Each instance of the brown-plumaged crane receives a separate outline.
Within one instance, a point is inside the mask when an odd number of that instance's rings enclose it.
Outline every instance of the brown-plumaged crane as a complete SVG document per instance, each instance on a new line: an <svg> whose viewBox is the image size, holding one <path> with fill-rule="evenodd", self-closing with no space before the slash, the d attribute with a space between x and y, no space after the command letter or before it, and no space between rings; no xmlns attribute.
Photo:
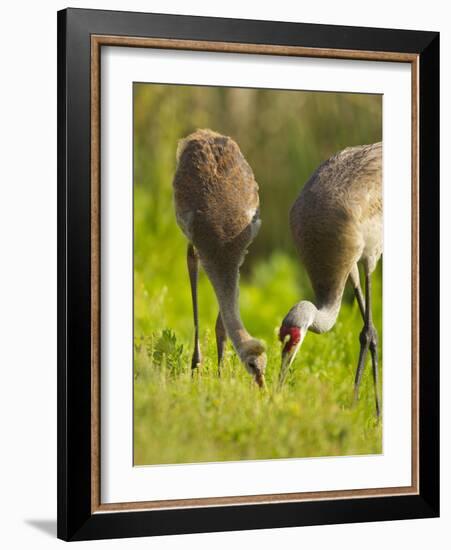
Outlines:
<svg viewBox="0 0 451 550"><path fill-rule="evenodd" d="M218 357L218 370L220 367L227 335L247 370L255 379L259 386L264 386L264 372L266 365L266 356L263 343L250 335L243 325L239 311L239 269L247 249L257 233L260 225L258 187L251 169L234 140L210 130L199 130L179 141L177 152L177 166L173 184L177 223L189 241L187 259L192 295L195 335L191 369L196 368L201 362L197 298L197 286L199 259L212 284L219 304L219 312L215 327Z"/></svg>
<svg viewBox="0 0 451 550"><path fill-rule="evenodd" d="M348 279L352 283L364 323L360 338L360 351L354 385L354 400L358 400L358 394L368 350L371 354L376 407L376 415L380 416L380 403L378 391L378 367L377 334L372 317L371 286L371 276L382 253L382 143L347 148L323 163L314 173L302 189L290 211L290 224L293 237L300 256L309 276L316 298L316 304L302 300L290 310L282 322L278 338L284 343L282 354L282 364L278 381L281 386L308 330L317 333L327 332L334 326L339 312L345 285ZM366 284L364 301L360 285L358 262L363 264Z"/></svg>

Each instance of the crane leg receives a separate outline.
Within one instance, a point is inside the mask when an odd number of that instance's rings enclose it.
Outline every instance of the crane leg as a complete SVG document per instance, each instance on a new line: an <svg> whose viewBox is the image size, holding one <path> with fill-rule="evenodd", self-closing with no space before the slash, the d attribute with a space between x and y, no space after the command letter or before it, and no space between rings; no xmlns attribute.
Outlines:
<svg viewBox="0 0 451 550"><path fill-rule="evenodd" d="M365 307L363 294L361 289L360 286L354 288L355 295L357 300L362 317L365 322Z"/></svg>
<svg viewBox="0 0 451 550"><path fill-rule="evenodd" d="M217 349L218 371L218 376L222 375L221 374L222 359L223 357L224 349L227 337L225 329L222 320L221 314L219 311L216 321L215 329Z"/></svg>
<svg viewBox="0 0 451 550"><path fill-rule="evenodd" d="M378 387L378 364L377 341L377 332L372 319L371 281L371 275L367 268L366 273L366 289L364 315L364 326L360 336L360 351L354 386L354 401L358 401L359 389L365 365L365 360L369 349L371 354L372 364L373 381L375 396L376 414L379 419L380 415L380 401Z"/></svg>
<svg viewBox="0 0 451 550"><path fill-rule="evenodd" d="M357 263L355 263L350 273L349 277L353 286L354 291L359 307L363 319L365 322L365 308L364 299L360 284L360 280L359 271Z"/></svg>
<svg viewBox="0 0 451 550"><path fill-rule="evenodd" d="M187 263L189 276L190 280L192 299L194 326L195 331L194 336L194 348L191 365L192 371L198 367L201 363L201 356L199 344L199 327L198 316L197 293L198 272L199 266L199 257L193 245L189 242L187 250Z"/></svg>

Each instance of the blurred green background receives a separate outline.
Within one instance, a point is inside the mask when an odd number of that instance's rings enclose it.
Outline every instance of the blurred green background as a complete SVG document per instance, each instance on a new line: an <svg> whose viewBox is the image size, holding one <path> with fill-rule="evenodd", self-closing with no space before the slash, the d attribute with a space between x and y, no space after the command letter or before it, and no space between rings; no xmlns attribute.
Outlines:
<svg viewBox="0 0 451 550"><path fill-rule="evenodd" d="M134 464L148 464L270 458L381 453L382 423L375 423L374 402L370 368L365 372L359 405L352 407L352 391L362 322L351 292L347 291L336 327L325 335L308 334L283 389L279 394L273 390L280 364L280 345L277 340L278 326L289 308L301 299L313 299L310 283L295 252L288 224L288 210L305 182L320 163L343 148L382 140L382 97L377 95L145 84L134 84L134 326L135 348L134 421ZM172 192L177 141L198 128L209 128L235 139L252 168L260 188L262 226L241 269L240 304L243 321L251 334L266 341L268 348L268 394L259 393L228 344L221 381L217 378L214 324L217 313L216 299L205 275L201 272L199 283L200 330L204 364L193 380L190 372L193 332L190 288L186 267L186 240L175 221ZM381 340L382 299L381 266L374 275L374 316Z"/></svg>

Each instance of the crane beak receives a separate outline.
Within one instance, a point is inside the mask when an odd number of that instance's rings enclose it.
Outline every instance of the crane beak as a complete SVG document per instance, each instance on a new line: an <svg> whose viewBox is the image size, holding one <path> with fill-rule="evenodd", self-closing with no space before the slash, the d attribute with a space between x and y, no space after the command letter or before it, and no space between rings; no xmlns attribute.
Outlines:
<svg viewBox="0 0 451 550"><path fill-rule="evenodd" d="M293 362L302 342L302 338L296 345L290 348L284 347L282 351L282 356L281 367L279 375L278 388L280 389L284 383L290 367Z"/></svg>
<svg viewBox="0 0 451 550"><path fill-rule="evenodd" d="M266 390L267 390L267 388L265 378L263 373L259 372L255 375L255 380L257 384L261 389Z"/></svg>

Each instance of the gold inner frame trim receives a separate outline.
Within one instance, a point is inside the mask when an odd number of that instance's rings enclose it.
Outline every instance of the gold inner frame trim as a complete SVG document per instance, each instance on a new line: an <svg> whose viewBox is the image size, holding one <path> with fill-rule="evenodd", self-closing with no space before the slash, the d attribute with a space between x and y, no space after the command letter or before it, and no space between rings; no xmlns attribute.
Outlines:
<svg viewBox="0 0 451 550"><path fill-rule="evenodd" d="M256 44L102 35L91 35L91 42L91 513L100 513L139 510L261 504L284 502L303 502L317 500L329 500L408 495L419 495L419 194L419 55L407 53L349 50ZM411 143L412 157L412 306L412 455L412 478L410 486L310 492L219 497L135 502L101 503L100 492L100 274L100 190L101 186L100 165L100 85L101 79L100 54L102 46L132 47L267 55L362 60L409 63L411 67L412 81L411 91L412 95L411 115L412 129Z"/></svg>

